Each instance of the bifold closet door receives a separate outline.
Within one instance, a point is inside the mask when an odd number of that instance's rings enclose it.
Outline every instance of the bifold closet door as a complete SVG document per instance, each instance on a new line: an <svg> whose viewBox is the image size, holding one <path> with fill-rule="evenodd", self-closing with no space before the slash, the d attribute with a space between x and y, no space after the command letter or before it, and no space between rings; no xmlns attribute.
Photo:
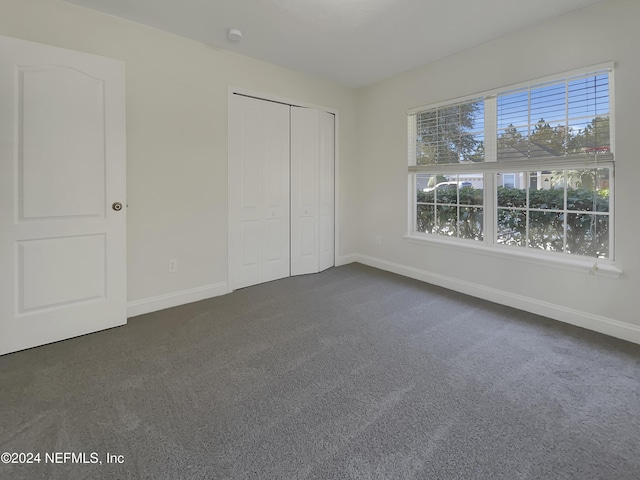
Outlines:
<svg viewBox="0 0 640 480"><path fill-rule="evenodd" d="M290 233L289 221L290 217L290 151L289 106L239 95L232 95L229 107L229 278L231 290L290 276Z"/></svg>
<svg viewBox="0 0 640 480"><path fill-rule="evenodd" d="M291 107L291 275L315 273L334 266L334 115L315 109Z"/></svg>

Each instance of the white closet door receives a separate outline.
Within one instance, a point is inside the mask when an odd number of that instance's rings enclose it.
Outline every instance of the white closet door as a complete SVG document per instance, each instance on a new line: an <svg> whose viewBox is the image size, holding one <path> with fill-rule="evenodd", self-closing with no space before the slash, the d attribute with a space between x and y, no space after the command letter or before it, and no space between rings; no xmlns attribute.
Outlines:
<svg viewBox="0 0 640 480"><path fill-rule="evenodd" d="M323 111L319 111L319 235L319 272L335 265L334 249L335 242L334 237L334 214L335 156L335 119L334 115Z"/></svg>
<svg viewBox="0 0 640 480"><path fill-rule="evenodd" d="M318 159L320 146L319 137L319 111L314 109L295 107L291 107L291 275L298 275L319 272L318 227L319 200L318 196L319 186L319 176Z"/></svg>
<svg viewBox="0 0 640 480"><path fill-rule="evenodd" d="M0 36L0 354L11 352L116 326L126 324L125 107L124 65L118 61Z"/></svg>
<svg viewBox="0 0 640 480"><path fill-rule="evenodd" d="M289 276L289 176L290 172L289 157L289 106L233 94L229 106L229 278L231 290Z"/></svg>
<svg viewBox="0 0 640 480"><path fill-rule="evenodd" d="M291 215L291 275L316 273L334 265L334 116L326 112L307 108L291 107L291 196L292 200Z"/></svg>

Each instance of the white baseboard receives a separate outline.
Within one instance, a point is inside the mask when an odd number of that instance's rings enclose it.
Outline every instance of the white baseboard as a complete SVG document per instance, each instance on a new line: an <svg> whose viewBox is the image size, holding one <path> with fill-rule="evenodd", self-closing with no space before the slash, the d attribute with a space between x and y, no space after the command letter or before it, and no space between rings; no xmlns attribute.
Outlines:
<svg viewBox="0 0 640 480"><path fill-rule="evenodd" d="M347 256L350 261L342 264L356 262L415 279L504 305L540 315L587 329L635 343L640 344L640 326L623 322L610 318L542 301L532 298L465 281L392 262L365 255L356 254Z"/></svg>
<svg viewBox="0 0 640 480"><path fill-rule="evenodd" d="M173 293L143 299L130 302L127 305L127 317L129 318L148 313L202 300L226 294L230 292L228 288L227 282L221 282L213 284Z"/></svg>
<svg viewBox="0 0 640 480"><path fill-rule="evenodd" d="M350 255L345 255L337 257L336 257L335 261L335 265L336 267L349 264L352 263L360 261L358 260L361 256L357 254L348 254Z"/></svg>

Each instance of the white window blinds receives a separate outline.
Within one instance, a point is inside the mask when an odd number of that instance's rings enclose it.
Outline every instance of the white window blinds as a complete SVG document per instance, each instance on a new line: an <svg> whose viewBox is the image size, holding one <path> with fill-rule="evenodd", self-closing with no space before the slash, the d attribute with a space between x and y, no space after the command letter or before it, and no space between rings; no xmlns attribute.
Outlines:
<svg viewBox="0 0 640 480"><path fill-rule="evenodd" d="M499 162L511 162L520 160L583 159L595 158L612 159L610 119L609 71L600 71L576 77L572 77L549 83L535 85L499 94L497 98L497 158Z"/></svg>
<svg viewBox="0 0 640 480"><path fill-rule="evenodd" d="M471 171L488 170L498 171L509 165L519 168L535 168L543 162L550 167L557 165L592 165L613 162L612 84L612 68L607 64L578 72L504 89L498 89L448 103L410 111L408 117L409 149L409 170L424 172L450 168L455 164L460 164L457 168Z"/></svg>
<svg viewBox="0 0 640 480"><path fill-rule="evenodd" d="M415 160L414 164L420 166L475 162L483 162L485 155L484 149L485 129L484 98L478 98L466 102L429 109L409 116L410 140L416 143L410 146L410 151Z"/></svg>

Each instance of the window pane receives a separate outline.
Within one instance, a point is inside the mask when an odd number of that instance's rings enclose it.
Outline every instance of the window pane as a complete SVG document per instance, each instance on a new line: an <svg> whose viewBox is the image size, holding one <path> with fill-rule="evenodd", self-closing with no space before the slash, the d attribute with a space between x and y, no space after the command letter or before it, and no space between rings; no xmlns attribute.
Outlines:
<svg viewBox="0 0 640 480"><path fill-rule="evenodd" d="M567 253L575 254L600 258L607 258L609 255L609 216L581 213L570 213L567 217L567 230L566 234L567 248Z"/></svg>
<svg viewBox="0 0 640 480"><path fill-rule="evenodd" d="M483 240L483 209L479 208L461 207L460 210L458 226L459 230L459 237L461 238L477 240Z"/></svg>
<svg viewBox="0 0 640 480"><path fill-rule="evenodd" d="M514 189L516 180L515 174L502 174L501 178L502 182L501 186L507 189Z"/></svg>
<svg viewBox="0 0 640 480"><path fill-rule="evenodd" d="M529 130L528 126L520 127L516 127L509 124L506 128L498 131L497 148L497 157L499 161L528 159L530 155L529 150Z"/></svg>
<svg viewBox="0 0 640 480"><path fill-rule="evenodd" d="M596 178L594 169L583 169L579 170L568 170L565 172L567 180L567 210L590 211L595 210L598 202L598 197L596 191Z"/></svg>
<svg viewBox="0 0 640 480"><path fill-rule="evenodd" d="M608 74L596 75L570 81L568 85L569 111L569 117L572 118L601 115L609 115L609 78Z"/></svg>
<svg viewBox="0 0 640 480"><path fill-rule="evenodd" d="M526 244L526 213L524 210L498 209L497 236L497 244L523 246Z"/></svg>
<svg viewBox="0 0 640 480"><path fill-rule="evenodd" d="M566 117L566 84L564 82L556 84L547 85L537 88L531 90L531 122L543 119L548 122L551 121L564 121Z"/></svg>
<svg viewBox="0 0 640 480"><path fill-rule="evenodd" d="M454 179L449 181L438 183L435 189L436 203L443 204L454 204L454 205L458 203L458 183L456 179L455 181L456 176L450 176Z"/></svg>
<svg viewBox="0 0 640 480"><path fill-rule="evenodd" d="M484 100L476 100L469 102L442 107L416 114L416 164L421 165L458 163L462 161L484 161Z"/></svg>
<svg viewBox="0 0 640 480"><path fill-rule="evenodd" d="M597 117L585 119L570 120L569 129L570 134L567 141L567 153L574 154L590 155L610 153L610 121L608 117Z"/></svg>
<svg viewBox="0 0 640 480"><path fill-rule="evenodd" d="M598 197L596 203L596 212L609 212L610 192L610 180L611 170L607 168L596 169L596 192Z"/></svg>
<svg viewBox="0 0 640 480"><path fill-rule="evenodd" d="M561 124L553 124L542 119L533 126L529 139L529 149L531 158L551 157L561 156L565 154L565 149L567 142L567 128Z"/></svg>
<svg viewBox="0 0 640 480"><path fill-rule="evenodd" d="M427 174L416 174L416 201L419 203L432 203L435 201L434 192L429 187L429 185L434 184L435 180L435 175Z"/></svg>
<svg viewBox="0 0 640 480"><path fill-rule="evenodd" d="M459 154L458 150L459 144L459 137L454 141L448 139L440 140L437 145L437 155L436 164L446 164L459 163Z"/></svg>
<svg viewBox="0 0 640 480"><path fill-rule="evenodd" d="M436 229L438 234L448 236L456 236L457 230L457 206L440 205L436 207L437 223L437 227Z"/></svg>
<svg viewBox="0 0 640 480"><path fill-rule="evenodd" d="M577 211L588 211L609 212L609 195L608 184L609 180L608 169L581 169L579 170L567 170L565 173L567 180L567 209Z"/></svg>
<svg viewBox="0 0 640 480"><path fill-rule="evenodd" d="M472 103L472 121L470 131L483 133L485 126L485 113L484 100L480 100Z"/></svg>
<svg viewBox="0 0 640 480"><path fill-rule="evenodd" d="M527 194L524 182L525 176L524 172L517 172L515 173L499 173L497 176L497 203L499 207L526 207L527 203Z"/></svg>
<svg viewBox="0 0 640 480"><path fill-rule="evenodd" d="M459 194L459 201L460 205L483 205L484 201L483 197L484 193L484 179L482 174L461 174L458 176Z"/></svg>
<svg viewBox="0 0 640 480"><path fill-rule="evenodd" d="M476 134L464 135L461 137L462 151L462 156L460 160L462 162L483 162L485 158L484 133Z"/></svg>
<svg viewBox="0 0 640 480"><path fill-rule="evenodd" d="M497 120L498 160L513 160L529 158L556 158L567 154L578 155L610 153L609 109L609 84L608 73L597 75L590 75L572 80L537 86L501 95L497 99Z"/></svg>
<svg viewBox="0 0 640 480"><path fill-rule="evenodd" d="M484 211L482 207L484 190L484 175L480 173L464 173L462 174L416 174L417 206L416 232L428 233L447 236L457 236L461 238L482 241L483 235Z"/></svg>
<svg viewBox="0 0 640 480"><path fill-rule="evenodd" d="M418 198L424 199L418 201L431 203L435 202L435 195L437 191L447 190L451 186L456 184L455 180L456 176L454 175L430 174L421 175L420 184L418 187ZM420 188L423 184L426 186L422 188L422 195L420 192ZM453 177L453 181L449 179Z"/></svg>
<svg viewBox="0 0 640 480"><path fill-rule="evenodd" d="M529 211L529 236L528 243L529 247L550 251L563 252L564 220L564 213L551 212Z"/></svg>
<svg viewBox="0 0 640 480"><path fill-rule="evenodd" d="M415 178L416 178L416 190L419 192L423 191L428 185L429 181L432 176L433 175L425 174L417 174Z"/></svg>
<svg viewBox="0 0 640 480"><path fill-rule="evenodd" d="M420 113L416 115L416 165L428 165L436 163L437 145L437 112L435 110Z"/></svg>
<svg viewBox="0 0 640 480"><path fill-rule="evenodd" d="M431 205L417 205L416 231L426 233L434 233L435 227L435 207Z"/></svg>
<svg viewBox="0 0 640 480"><path fill-rule="evenodd" d="M498 119L497 124L497 129L505 129L509 127L527 125L529 124L529 94L528 90L522 90L512 93L498 96L497 101L497 115Z"/></svg>
<svg viewBox="0 0 640 480"><path fill-rule="evenodd" d="M530 208L564 210L564 186L565 182L564 175L564 171L538 171L529 173L529 204Z"/></svg>

